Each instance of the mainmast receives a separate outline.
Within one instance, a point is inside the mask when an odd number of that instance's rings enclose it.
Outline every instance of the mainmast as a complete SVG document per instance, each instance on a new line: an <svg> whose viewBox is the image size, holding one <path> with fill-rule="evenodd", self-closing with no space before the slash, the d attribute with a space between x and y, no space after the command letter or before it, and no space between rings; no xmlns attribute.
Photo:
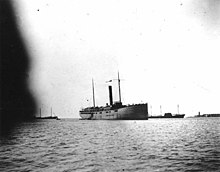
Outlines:
<svg viewBox="0 0 220 172"><path fill-rule="evenodd" d="M92 84L93 96L93 105L95 108L95 101L94 88L94 82L92 78Z"/></svg>
<svg viewBox="0 0 220 172"><path fill-rule="evenodd" d="M119 101L121 104L121 95L120 84L119 71L118 73L118 82L119 94Z"/></svg>

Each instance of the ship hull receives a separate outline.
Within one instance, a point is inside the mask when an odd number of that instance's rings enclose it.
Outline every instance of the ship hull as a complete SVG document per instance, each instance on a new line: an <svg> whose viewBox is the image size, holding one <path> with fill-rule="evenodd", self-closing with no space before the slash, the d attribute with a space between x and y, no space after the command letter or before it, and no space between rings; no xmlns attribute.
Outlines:
<svg viewBox="0 0 220 172"><path fill-rule="evenodd" d="M35 119L58 119L58 117L56 116L52 116L54 117L48 116L50 117L35 117Z"/></svg>
<svg viewBox="0 0 220 172"><path fill-rule="evenodd" d="M148 111L147 104L139 104L137 105L132 105L119 108L102 110L98 110L93 112L88 112L80 111L80 116L82 119L93 120L147 120L148 118Z"/></svg>

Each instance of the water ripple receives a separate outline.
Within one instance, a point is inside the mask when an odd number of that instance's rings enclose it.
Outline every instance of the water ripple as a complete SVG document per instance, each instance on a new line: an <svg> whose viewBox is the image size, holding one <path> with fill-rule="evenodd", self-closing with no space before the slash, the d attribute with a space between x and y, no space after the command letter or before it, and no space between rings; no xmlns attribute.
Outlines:
<svg viewBox="0 0 220 172"><path fill-rule="evenodd" d="M0 156L0 171L72 171L220 171L220 118L205 118L197 119L192 118L190 119L153 119L146 121L87 121L68 119L58 120L44 120L33 123L24 123L17 127L16 132L8 139L1 139Z"/></svg>

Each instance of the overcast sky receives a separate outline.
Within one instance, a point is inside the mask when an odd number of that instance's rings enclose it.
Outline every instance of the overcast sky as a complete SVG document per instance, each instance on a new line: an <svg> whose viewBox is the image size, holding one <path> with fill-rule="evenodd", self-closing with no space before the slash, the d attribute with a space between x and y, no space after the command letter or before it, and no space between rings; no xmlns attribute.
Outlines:
<svg viewBox="0 0 220 172"><path fill-rule="evenodd" d="M220 42L220 4L218 0L155 0L151 1L123 0L21 0L14 0L14 5L19 26L32 59L30 75L30 88L37 99L38 104L42 109L42 115L49 115L51 106L55 114L62 118L69 117L79 117L79 110L83 107L92 106L92 78L94 79L96 104L102 106L109 102L108 97L108 86L105 81L117 78L117 72L120 71L122 99L124 104L141 103L147 102L149 106L149 113L160 115L160 104L163 112L177 113L177 103L180 107L180 113L184 113L188 116L203 113L220 113L219 99L220 95L220 84L219 77L220 69L219 64L220 52L219 48ZM118 90L116 82L113 82L114 100L118 100Z"/></svg>

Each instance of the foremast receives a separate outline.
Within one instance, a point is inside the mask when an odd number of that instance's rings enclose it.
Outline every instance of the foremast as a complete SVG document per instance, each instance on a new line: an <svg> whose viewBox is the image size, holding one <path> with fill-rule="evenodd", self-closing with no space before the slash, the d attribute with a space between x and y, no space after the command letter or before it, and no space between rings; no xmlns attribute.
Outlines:
<svg viewBox="0 0 220 172"><path fill-rule="evenodd" d="M123 103L121 101L121 93L120 84L119 71L118 72L118 82L119 94L119 103Z"/></svg>

